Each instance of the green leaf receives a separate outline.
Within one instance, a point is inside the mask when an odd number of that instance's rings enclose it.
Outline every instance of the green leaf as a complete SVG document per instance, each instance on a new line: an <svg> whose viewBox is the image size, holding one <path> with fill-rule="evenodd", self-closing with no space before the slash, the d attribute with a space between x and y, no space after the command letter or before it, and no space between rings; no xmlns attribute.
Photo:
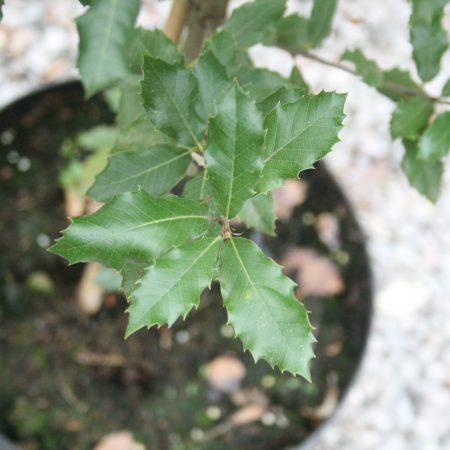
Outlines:
<svg viewBox="0 0 450 450"><path fill-rule="evenodd" d="M118 131L115 127L103 125L100 125L88 130L81 133L76 137L80 146L85 149L93 152L104 149L109 150L113 147L117 138Z"/></svg>
<svg viewBox="0 0 450 450"><path fill-rule="evenodd" d="M210 286L216 272L219 249L222 242L221 237L207 238L187 243L178 248L174 249L157 260L154 265L150 267L143 277L139 280L131 298L131 303L128 310L129 314L129 322L126 334L128 336L143 327L160 326L167 324L171 326L181 315L184 319L191 309L199 305L201 292Z"/></svg>
<svg viewBox="0 0 450 450"><path fill-rule="evenodd" d="M407 176L409 183L432 202L436 202L439 195L443 172L443 162L431 162L419 158L417 144L410 141L404 140L405 153L401 165L403 170Z"/></svg>
<svg viewBox="0 0 450 450"><path fill-rule="evenodd" d="M77 193L81 196L84 196L95 180L95 176L105 168L108 156L118 133L115 127L100 125L78 134L75 138L66 141L61 149L62 154L68 159L68 164L59 172L59 179L62 186L71 190ZM81 161L77 157L81 148L92 152Z"/></svg>
<svg viewBox="0 0 450 450"><path fill-rule="evenodd" d="M191 199L203 201L208 201L214 197L214 192L211 184L208 178L208 174L207 170L204 170L200 173L199 173L187 182L183 190L183 196Z"/></svg>
<svg viewBox="0 0 450 450"><path fill-rule="evenodd" d="M252 67L242 67L238 70L237 75L238 80L243 89L248 92L253 99L257 102L260 102L272 95L281 88L291 83L288 80L276 72L265 69Z"/></svg>
<svg viewBox="0 0 450 450"><path fill-rule="evenodd" d="M284 179L297 177L299 172L312 167L315 162L323 157L330 151L332 146L338 141L338 133L342 126L342 121L344 117L343 109L346 96L342 94L322 92L317 95L306 95L294 103L280 104L266 117L265 127L268 131L267 138L267 150L263 172L258 187L259 192L266 192L281 186Z"/></svg>
<svg viewBox="0 0 450 450"><path fill-rule="evenodd" d="M124 152L112 155L109 159L107 167L97 177L95 183L87 194L99 201L105 202L118 193L135 191L140 188L154 196L159 196L168 192L183 178L191 161L190 152L182 148L166 145L159 145L146 150L135 152Z"/></svg>
<svg viewBox="0 0 450 450"><path fill-rule="evenodd" d="M428 125L428 121L434 109L433 104L429 99L423 96L416 96L414 97L408 97L400 101L393 113L390 126L391 134L394 139L400 137L415 140Z"/></svg>
<svg viewBox="0 0 450 450"><path fill-rule="evenodd" d="M135 29L134 37L129 50L129 64L131 69L134 73L141 74L142 72L143 56L146 55L156 59L160 59L168 64L184 64L184 57L178 50L175 44L166 36L164 32L159 29L147 30L140 28Z"/></svg>
<svg viewBox="0 0 450 450"><path fill-rule="evenodd" d="M242 6L234 11L230 18L225 24L223 28L231 33L240 47L246 48L270 38L275 34L277 23L283 15L286 5L286 0L256 0Z"/></svg>
<svg viewBox="0 0 450 450"><path fill-rule="evenodd" d="M237 64L237 57L238 51L237 44L233 36L229 31L223 29L220 31L215 33L207 40L205 42L203 49L203 53L212 52L216 58L226 69L229 77L230 76L235 73Z"/></svg>
<svg viewBox="0 0 450 450"><path fill-rule="evenodd" d="M383 71L383 85L377 88L377 90L394 101L398 101L402 99L407 95L419 95L422 93L421 89L412 79L410 74L397 68L395 68L388 71Z"/></svg>
<svg viewBox="0 0 450 450"><path fill-rule="evenodd" d="M278 366L281 370L301 375L310 381L310 361L313 356L312 344L315 340L312 332L307 313L303 305L294 295L294 282L282 274L281 267L265 255L253 242L243 238L233 238L224 242L220 255L219 277L222 295L228 314L229 323L234 327L237 336L242 340L244 347L251 352L255 360L264 359L272 366Z"/></svg>
<svg viewBox="0 0 450 450"><path fill-rule="evenodd" d="M384 77L382 71L380 70L375 62L365 57L363 53L360 49L356 49L352 51L346 50L342 56L340 60L353 62L355 65L356 72L361 76L366 83L372 86L377 87L382 86Z"/></svg>
<svg viewBox="0 0 450 450"><path fill-rule="evenodd" d="M308 24L308 28L307 32L308 38L308 47L316 47L330 34L332 27L332 22L337 4L337 0L314 0L314 4Z"/></svg>
<svg viewBox="0 0 450 450"><path fill-rule="evenodd" d="M146 114L139 117L127 127L121 130L119 134L112 153L129 152L141 151L143 145L152 146L165 144L173 146L174 145L174 141L155 127Z"/></svg>
<svg viewBox="0 0 450 450"><path fill-rule="evenodd" d="M272 236L275 235L275 222L276 218L274 201L271 193L267 194L259 194L245 202L241 210L238 215L238 218L248 227Z"/></svg>
<svg viewBox="0 0 450 450"><path fill-rule="evenodd" d="M122 277L116 270L108 268L102 267L99 273L95 279L96 284L103 288L106 292L111 293L119 291L122 285Z"/></svg>
<svg viewBox="0 0 450 450"><path fill-rule="evenodd" d="M439 115L427 129L419 140L419 157L428 161L435 162L439 161L450 152L450 112L448 111Z"/></svg>
<svg viewBox="0 0 450 450"><path fill-rule="evenodd" d="M366 83L374 87L384 95L395 101L402 100L405 96L418 95L422 94L421 88L413 81L409 73L396 68L386 71L381 71L375 62L367 58L358 48L352 51L346 50L340 59L353 62L355 66L356 73L361 76Z"/></svg>
<svg viewBox="0 0 450 450"><path fill-rule="evenodd" d="M443 10L446 0L412 0L413 8L412 14L410 20L410 36L413 47L413 57L417 67L419 75L424 82L428 81L434 78L439 72L441 57L448 47L448 37L447 32L442 28Z"/></svg>
<svg viewBox="0 0 450 450"><path fill-rule="evenodd" d="M292 103L298 101L301 97L307 93L301 89L297 89L287 88L283 87L270 96L264 99L262 102L258 103L258 109L262 112L264 116L268 115L277 105L279 103L284 106L287 103Z"/></svg>
<svg viewBox="0 0 450 450"><path fill-rule="evenodd" d="M281 19L278 23L276 37L276 44L294 54L304 51L308 45L308 29L309 23L308 19L297 14L292 14Z"/></svg>
<svg viewBox="0 0 450 450"><path fill-rule="evenodd" d="M4 4L4 0L0 0L0 22L3 18L3 11L2 11Z"/></svg>
<svg viewBox="0 0 450 450"><path fill-rule="evenodd" d="M148 116L142 104L142 99L140 89L140 83L137 77L133 77L123 85L121 99L117 116L117 121L120 131L114 147L111 153L116 153L124 151L136 151L143 150L143 145L147 148L162 144L175 145L174 141L155 127Z"/></svg>
<svg viewBox="0 0 450 450"><path fill-rule="evenodd" d="M448 79L442 90L442 96L446 97L450 97L450 79Z"/></svg>
<svg viewBox="0 0 450 450"><path fill-rule="evenodd" d="M200 142L206 129L206 121L198 116L196 109L199 95L197 80L192 71L177 65L170 65L161 60L145 56L143 68L144 72L144 78L142 82L142 95L144 102L144 106L155 126L183 146L191 147L195 145L201 147Z"/></svg>
<svg viewBox="0 0 450 450"><path fill-rule="evenodd" d="M262 169L262 150L264 143L264 133L261 116L255 105L235 82L232 87L223 97L217 106L217 114L210 121L208 143L205 150L205 156L207 164L209 177L215 193L215 200L219 209L226 219L234 217L242 207L246 200L256 193L254 189Z"/></svg>
<svg viewBox="0 0 450 450"><path fill-rule="evenodd" d="M225 92L230 87L230 83L226 69L216 57L212 51L208 50L201 55L195 67L195 73L198 79L199 91L199 103L197 111L200 117L207 118L214 113L217 100L221 98Z"/></svg>
<svg viewBox="0 0 450 450"><path fill-rule="evenodd" d="M78 65L87 96L91 96L97 91L105 88L127 76L129 72L127 61L128 47L133 36L133 30L139 9L140 1L136 0L123 1L119 0L95 0L84 15L76 20L80 38L80 43Z"/></svg>
<svg viewBox="0 0 450 450"><path fill-rule="evenodd" d="M106 89L103 93L103 95L104 99L107 104L110 111L116 114L117 114L120 104L122 93L122 91L119 84Z"/></svg>
<svg viewBox="0 0 450 450"><path fill-rule="evenodd" d="M59 181L63 187L76 193L81 197L85 196L87 191L93 183L97 174L106 167L109 149L100 149L88 157L82 162L75 160L71 161L68 166L61 170L59 174Z"/></svg>
<svg viewBox="0 0 450 450"><path fill-rule="evenodd" d="M220 215L214 200L214 193L213 188L209 179L207 170L203 170L186 183L183 190L183 197L199 201L207 205L209 210L209 215L212 217L219 217ZM207 235L218 235L221 230L221 226L215 222L211 222Z"/></svg>
<svg viewBox="0 0 450 450"><path fill-rule="evenodd" d="M196 201L174 197L155 198L142 191L119 195L92 215L74 218L72 224L63 232L63 236L49 250L66 258L70 264L79 262L96 261L107 267L113 268L121 272L128 262L150 264L152 260L167 252L170 248L181 245L185 241L199 237L205 233L208 227L207 209Z"/></svg>
<svg viewBox="0 0 450 450"><path fill-rule="evenodd" d="M143 102L141 93L140 78L137 76L130 76L125 83L122 84L121 95L119 106L117 113L117 123L121 131L124 130L142 116L148 116L143 106Z"/></svg>
<svg viewBox="0 0 450 450"><path fill-rule="evenodd" d="M305 94L309 92L309 87L307 83L304 79L298 67L294 66L291 72L289 79L290 83L298 90L304 92Z"/></svg>
<svg viewBox="0 0 450 450"><path fill-rule="evenodd" d="M126 262L121 271L122 279L122 283L121 287L123 291L126 295L128 300L130 298L133 292L136 287L136 283L144 276L146 270L149 266L150 262L143 259L136 259L129 258Z"/></svg>

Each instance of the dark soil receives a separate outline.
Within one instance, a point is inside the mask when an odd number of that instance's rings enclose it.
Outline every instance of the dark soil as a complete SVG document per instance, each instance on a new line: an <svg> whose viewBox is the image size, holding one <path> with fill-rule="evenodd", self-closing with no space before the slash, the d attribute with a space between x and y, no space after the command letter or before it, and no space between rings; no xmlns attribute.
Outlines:
<svg viewBox="0 0 450 450"><path fill-rule="evenodd" d="M278 224L278 239L253 234L277 258L291 245L311 248L334 261L339 268L345 284L344 293L330 297L309 297L305 299L318 341L312 372L313 383L271 369L265 362L254 364L250 354L242 352L240 341L229 337L230 331L217 289L203 297L201 307L171 329L141 331L124 341L126 301L119 295L108 294L101 312L91 319L79 313L72 297L82 266L67 267L61 259L44 250L66 225L58 179L61 162L57 155L64 139L97 124L112 121L106 105L98 98L85 103L81 101L81 88L76 84L70 84L26 99L0 113L0 350L0 431L28 450L91 449L102 436L113 431L128 430L150 450L281 450L303 441L332 411L349 384L363 352L370 318L370 279L363 239L348 204L324 168L308 172L305 177L309 186L307 199L295 209L292 221ZM209 361L221 354L236 357L245 364L246 375L241 388L225 394L214 390L208 382L205 369ZM319 238L313 225L314 217L323 212L334 214L340 225L339 248L330 249ZM267 413L259 419L244 425L226 426L232 414L256 401L266 405Z"/></svg>

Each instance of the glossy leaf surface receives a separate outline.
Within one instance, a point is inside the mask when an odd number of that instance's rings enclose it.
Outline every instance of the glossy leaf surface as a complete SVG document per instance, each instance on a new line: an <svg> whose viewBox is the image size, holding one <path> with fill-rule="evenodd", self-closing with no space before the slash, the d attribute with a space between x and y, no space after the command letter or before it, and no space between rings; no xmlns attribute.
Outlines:
<svg viewBox="0 0 450 450"><path fill-rule="evenodd" d="M154 325L160 326L164 324L172 325L180 317L185 317L191 309L199 304L202 291L210 285L216 273L218 254L222 239L218 237L214 238L206 238L190 242L172 250L156 261L154 265L150 267L139 281L132 295L129 310L129 322L127 330L127 336L145 326L150 327Z"/></svg>
<svg viewBox="0 0 450 450"><path fill-rule="evenodd" d="M80 41L78 65L87 96L91 96L97 91L107 87L127 76L129 72L127 61L128 47L133 37L133 31L140 4L140 0L95 0L91 5L86 13L76 20L80 37Z"/></svg>
<svg viewBox="0 0 450 450"><path fill-rule="evenodd" d="M197 109L199 116L204 118L205 122L208 120L209 116L215 114L216 104L217 102L230 87L231 83L230 83L226 69L218 59L217 59L212 51L205 51L200 57L195 67L195 73L197 77L199 85L199 104Z"/></svg>
<svg viewBox="0 0 450 450"><path fill-rule="evenodd" d="M145 56L143 65L144 77L142 84L142 91L143 103L153 124L164 133L176 140L178 144L189 147L196 145L200 146L207 123L199 117L196 108L198 97L198 82L191 70L178 65L170 65L161 60Z"/></svg>
<svg viewBox="0 0 450 450"><path fill-rule="evenodd" d="M295 374L300 374L306 378L310 378L309 362L313 356L312 345L314 339L306 310L303 305L294 295L295 283L283 274L279 265L265 255L253 242L243 238L233 238L224 242L220 258L219 278L223 300L228 313L228 319L246 349L250 350L255 360L264 359L271 365Z"/></svg>
<svg viewBox="0 0 450 450"><path fill-rule="evenodd" d="M256 106L236 83L234 84L217 105L217 114L210 120L209 133L209 139L205 152L209 178L214 190L216 203L220 211L226 219L233 218L239 212L246 200L255 194L255 186L261 173L264 139L263 120Z"/></svg>
<svg viewBox="0 0 450 450"><path fill-rule="evenodd" d="M110 156L107 167L97 176L95 183L87 194L99 201L106 201L120 193L135 191L141 188L154 196L158 196L168 192L183 178L191 161L190 152L186 149L165 145L159 145L146 150L135 152L123 152Z"/></svg>
<svg viewBox="0 0 450 450"><path fill-rule="evenodd" d="M143 58L146 55L154 58L160 59L168 64L183 64L184 58L175 45L165 34L162 30L158 29L150 30L146 30L141 28L137 28L134 33L134 37L130 46L128 59L131 70L135 73L140 74L142 73Z"/></svg>
<svg viewBox="0 0 450 450"><path fill-rule="evenodd" d="M50 251L66 258L71 264L79 262L96 261L106 266L121 271L128 261L143 262L149 265L153 259L163 254L173 247L179 245L188 240L201 236L208 228L208 220L206 208L196 201L174 197L154 198L143 191L119 195L92 215L74 218L72 224L64 231L62 236L50 250Z"/></svg>
<svg viewBox="0 0 450 450"><path fill-rule="evenodd" d="M159 130L151 121L142 104L141 89L138 77L131 77L124 85L121 91L121 97L117 117L117 122L120 132L112 152L113 153L136 151L144 150L156 145L165 144L175 146L174 140Z"/></svg>
<svg viewBox="0 0 450 450"><path fill-rule="evenodd" d="M259 194L245 202L241 210L238 215L239 219L248 227L269 235L275 235L275 222L276 218L274 201L271 193L267 194Z"/></svg>
<svg viewBox="0 0 450 450"><path fill-rule="evenodd" d="M268 131L267 138L267 149L265 157L265 163L261 179L258 186L259 192L266 192L281 186L284 179L297 177L300 171L313 167L314 163L326 155L338 140L338 133L342 126L342 121L344 117L343 109L346 96L342 94L323 92L317 95L306 95L295 102L277 106L267 117L265 121L265 127Z"/></svg>

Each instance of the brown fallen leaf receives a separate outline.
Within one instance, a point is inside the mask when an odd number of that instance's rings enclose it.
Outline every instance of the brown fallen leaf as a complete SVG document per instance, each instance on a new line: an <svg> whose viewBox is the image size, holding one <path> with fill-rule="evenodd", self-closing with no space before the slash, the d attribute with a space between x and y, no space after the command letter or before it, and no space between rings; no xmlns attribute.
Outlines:
<svg viewBox="0 0 450 450"><path fill-rule="evenodd" d="M74 217L83 215L85 208L85 199L77 192L71 189L66 188L64 191L64 206L66 215L70 217Z"/></svg>
<svg viewBox="0 0 450 450"><path fill-rule="evenodd" d="M294 209L305 201L308 187L305 181L299 180L294 180L290 179L285 181L283 187L273 191L273 196L275 204L277 218L281 220L286 220L290 218Z"/></svg>
<svg viewBox="0 0 450 450"><path fill-rule="evenodd" d="M251 404L240 409L231 415L229 420L232 425L236 426L240 426L252 423L260 420L267 411L267 406L258 404Z"/></svg>
<svg viewBox="0 0 450 450"><path fill-rule="evenodd" d="M82 352L78 352L75 356L77 362L82 365L96 367L100 367L108 369L125 369L136 370L148 376L155 375L155 368L150 362L143 360L134 360L120 354L114 353L108 354L104 353Z"/></svg>
<svg viewBox="0 0 450 450"><path fill-rule="evenodd" d="M300 298L308 295L315 296L329 296L339 294L344 290L345 286L341 275L335 264L328 258L317 253L314 249L297 247L291 247L279 263L285 268L285 273L295 273L299 285L295 294Z"/></svg>
<svg viewBox="0 0 450 450"><path fill-rule="evenodd" d="M145 450L145 446L137 441L133 438L132 434L126 431L122 431L120 432L112 433L103 437L99 443L95 446L94 450Z"/></svg>
<svg viewBox="0 0 450 450"><path fill-rule="evenodd" d="M337 406L339 398L339 391L337 374L333 372L327 377L327 390L324 398L321 404L317 408L312 408L307 406L303 407L301 412L303 416L313 420L322 421L329 417L335 410Z"/></svg>
<svg viewBox="0 0 450 450"><path fill-rule="evenodd" d="M42 81L47 83L58 79L64 76L68 73L72 66L72 62L70 58L60 58L53 62L44 72L41 76Z"/></svg>
<svg viewBox="0 0 450 450"><path fill-rule="evenodd" d="M342 340L338 340L328 345L324 348L324 354L329 357L334 357L338 356L341 352L343 348L343 342Z"/></svg>
<svg viewBox="0 0 450 450"><path fill-rule="evenodd" d="M339 234L340 230L339 226L339 222L337 218L334 214L328 213L320 213L317 217L315 223L315 227L319 237L321 241L325 244L331 249L335 250L340 247L340 243Z"/></svg>
<svg viewBox="0 0 450 450"><path fill-rule="evenodd" d="M250 424L260 420L268 410L266 405L252 404L241 408L230 416L228 419L204 432L197 440L199 442L206 442L224 435L231 431L233 428Z"/></svg>
<svg viewBox="0 0 450 450"><path fill-rule="evenodd" d="M237 390L230 395L232 402L237 406L245 406L251 404L265 406L269 405L269 400L266 395L262 391L255 387L247 387L242 389Z"/></svg>
<svg viewBox="0 0 450 450"><path fill-rule="evenodd" d="M232 392L238 388L246 373L245 367L239 359L231 356L219 356L210 361L207 365L206 372L206 378L211 386L218 391L226 393Z"/></svg>
<svg viewBox="0 0 450 450"><path fill-rule="evenodd" d="M88 315L94 315L99 311L102 305L103 301L104 290L96 281L102 268L101 264L94 262L90 262L84 266L83 273L79 283L76 295L77 302L82 312Z"/></svg>

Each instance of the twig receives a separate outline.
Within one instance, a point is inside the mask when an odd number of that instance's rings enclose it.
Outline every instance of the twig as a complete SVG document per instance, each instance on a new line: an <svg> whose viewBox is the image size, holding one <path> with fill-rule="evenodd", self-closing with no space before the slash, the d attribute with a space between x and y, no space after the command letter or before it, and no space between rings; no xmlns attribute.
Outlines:
<svg viewBox="0 0 450 450"><path fill-rule="evenodd" d="M78 352L76 355L76 359L78 363L86 366L101 367L111 369L125 369L130 367L134 367L146 375L155 375L155 369L148 361L134 361L120 354L102 354L90 352Z"/></svg>
<svg viewBox="0 0 450 450"><path fill-rule="evenodd" d="M183 50L187 57L188 61L193 61L198 55L201 49L203 43L223 22L225 18L227 8L228 0L190 0L190 5L187 23L188 35Z"/></svg>
<svg viewBox="0 0 450 450"><path fill-rule="evenodd" d="M187 0L173 0L173 4L164 28L165 33L174 43L178 43L183 29L185 24L188 11L188 4Z"/></svg>
<svg viewBox="0 0 450 450"><path fill-rule="evenodd" d="M445 99L441 97L436 97L428 95L424 90L420 89L414 89L399 85L391 81L387 80L383 82L383 87L390 89L397 92L401 95L409 96L414 95L418 95L423 96L427 98L431 101L437 103L443 104L450 105L450 101ZM358 77L360 76L356 71L349 67L345 65L340 63L327 60L317 55L307 51L299 51L298 54L307 58L328 66L344 71Z"/></svg>

